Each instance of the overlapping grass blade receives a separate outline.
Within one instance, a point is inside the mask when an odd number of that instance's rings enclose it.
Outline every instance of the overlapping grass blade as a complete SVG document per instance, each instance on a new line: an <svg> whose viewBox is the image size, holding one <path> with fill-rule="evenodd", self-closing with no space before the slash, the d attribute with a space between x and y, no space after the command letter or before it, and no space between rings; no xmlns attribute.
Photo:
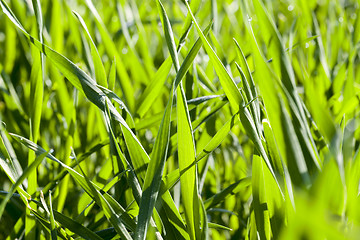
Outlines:
<svg viewBox="0 0 360 240"><path fill-rule="evenodd" d="M144 115L158 95L163 85L170 70L171 66L171 59L167 58L163 63L155 75L153 81L148 85L139 101L140 105L137 112L141 118ZM189 65L182 68L187 70L188 68L197 54L201 47L202 43L199 38L195 43L187 57L193 60L185 60L183 61ZM204 35L207 35L210 29L211 23L204 31ZM176 51L179 51L181 48L181 40ZM181 65L180 68L181 70Z"/></svg>
<svg viewBox="0 0 360 240"><path fill-rule="evenodd" d="M100 192L100 191L96 190L95 188L88 178L85 173L82 169L80 165L79 166L79 167L81 171L89 189L88 189L91 193L92 196L97 204L103 209L104 213L108 220L109 220L116 231L123 239L132 239L130 235L124 225L119 218L118 214L117 214L104 197ZM76 160L76 156L74 156L75 158Z"/></svg>
<svg viewBox="0 0 360 240"><path fill-rule="evenodd" d="M222 201L224 201L230 194L234 194L238 191L243 188L249 187L251 184L251 178L248 177L248 178L241 179L238 181L232 184L220 192L207 199L204 201L204 205L205 209L209 209L216 206L218 204Z"/></svg>
<svg viewBox="0 0 360 240"><path fill-rule="evenodd" d="M4 200L1 202L0 209L0 218L1 218L5 209L5 207L8 202L13 194L17 189L23 181L26 178L34 171L36 171L36 168L40 165L44 158L48 153L47 152L43 152L38 156L36 158L24 171L23 173L16 181L12 186Z"/></svg>
<svg viewBox="0 0 360 240"><path fill-rule="evenodd" d="M263 161L260 156L254 155L253 161L252 172L252 181L253 201L253 205L255 216L256 224L256 228L258 232L261 239L271 239L271 227L270 222L269 211L267 205L266 192L264 180L263 165Z"/></svg>
<svg viewBox="0 0 360 240"><path fill-rule="evenodd" d="M284 45L278 30L271 19L264 6L259 0L253 1L255 11L259 19L260 19L259 24L261 28L266 40L273 39L271 44L269 47L269 52L273 60L272 64L275 72L281 81L283 87L285 88L289 95L290 108L294 116L294 122L296 131L299 132L298 137L302 148L303 154L309 158L307 161L311 168L310 170L319 168L319 155L307 124L307 121L301 101L296 88L294 73L289 59L285 51Z"/></svg>
<svg viewBox="0 0 360 240"><path fill-rule="evenodd" d="M240 121L236 113L230 120L226 122L222 128L218 131L217 131L215 135L204 148L196 157L197 162L209 154L217 148L221 143L224 139L229 133L234 125L238 123Z"/></svg>
<svg viewBox="0 0 360 240"><path fill-rule="evenodd" d="M90 42L91 54L95 70L95 79L98 84L104 87L107 87L107 83L106 79L107 79L104 67L102 63L101 58L93 40L86 25L86 24L82 18L77 12L73 11L74 14L79 21L84 30L89 41Z"/></svg>
<svg viewBox="0 0 360 240"><path fill-rule="evenodd" d="M185 94L181 84L177 87L177 116L178 146L179 171L181 171L189 167L195 159L195 144L192 132L192 128L189 116L189 113L185 99ZM181 186L181 190L183 197L183 202L185 210L185 216L191 239L199 239L201 235L200 232L200 205L198 197L198 186L196 166L191 166L180 178Z"/></svg>
<svg viewBox="0 0 360 240"><path fill-rule="evenodd" d="M95 233L90 230L72 219L59 212L55 211L54 212L54 217L56 220L58 222L63 226L71 231L76 234L84 238L85 239L91 239L98 240L103 239Z"/></svg>
<svg viewBox="0 0 360 240"><path fill-rule="evenodd" d="M244 105L244 101L242 96L240 92L235 83L218 57L208 42L197 23L195 17L192 15L191 10L187 2L186 3L188 10L191 14L197 30L200 37L209 56L219 77L220 82L229 100L231 106L234 111L239 111L241 121L247 133L250 138L254 143L257 149L265 161L273 176L276 180L276 178L259 136L254 122L248 110Z"/></svg>
<svg viewBox="0 0 360 240"><path fill-rule="evenodd" d="M138 240L145 239L149 221L151 217L160 188L168 147L170 135L170 126L173 97L173 86L170 92L170 97L165 110L162 122L161 122L158 134L156 138L152 154L151 155L150 162L147 169L144 183L142 188L143 192L140 204L139 217L138 223L135 234L135 239ZM170 52L175 66L178 66L178 59L171 29L164 30L168 36L167 39L168 47L173 49ZM160 6L160 10L162 11L162 22L167 22L162 26L169 29L170 25L163 8L161 8L161 3L157 2Z"/></svg>
<svg viewBox="0 0 360 240"><path fill-rule="evenodd" d="M50 59L75 87L85 94L87 98L103 111L105 110L105 99L106 97L102 90L96 85L95 81L88 76L88 75L69 60L60 54L45 45L42 44L27 33L23 28L11 11L6 5L5 2L1 2L3 10L9 18L13 20L13 22L23 33L28 39L32 43ZM134 139L137 144L141 147L140 143L136 137L122 117L116 110L113 105L109 104L109 108L112 115L115 119L121 123L128 131L130 137ZM106 94L109 94L110 90L108 90ZM111 96L115 96L112 93ZM118 60L117 63L118 66Z"/></svg>
<svg viewBox="0 0 360 240"><path fill-rule="evenodd" d="M43 54L33 47L32 55L34 60L30 77L30 86L31 90L30 99L30 140L37 142L40 134L40 124L42 112L43 99L44 91L44 58ZM36 17L38 37L39 37L40 43L43 43L43 22L41 6L39 0L32 0L32 3ZM30 194L35 194L38 185L37 172L36 170L31 172L28 176L28 180L31 184L28 185L27 192ZM26 216L25 226L26 224L25 236L28 238L35 238L35 230L36 224L34 220ZM28 167L35 161L35 157L34 153L30 151L28 158ZM30 212L29 210L26 211Z"/></svg>
<svg viewBox="0 0 360 240"><path fill-rule="evenodd" d="M49 153L47 153L46 156L49 159L56 162L66 169L76 182L84 189L87 194L93 198L95 193L91 189L95 189L99 195L101 195L102 202L98 203L101 207L103 203L107 205L106 207L111 207L112 211L110 211L112 215L118 215L127 227L131 230L135 230L135 224L133 220L126 212L118 202L114 199L107 193L98 193L101 189L97 186L91 182L87 182L85 178L80 174L73 169L66 165L62 162ZM36 144L25 138L15 134L11 134L14 138L31 150L35 151L36 155L40 155L47 152L45 150Z"/></svg>
<svg viewBox="0 0 360 240"><path fill-rule="evenodd" d="M141 239L145 239L149 221L153 211L158 194L162 177L165 162L167 154L169 140L170 134L170 120L171 116L172 102L173 98L171 93L170 99L165 110L164 116L160 126L158 134L156 138L153 150L151 154L150 162L147 169L144 183L142 188L143 192L140 204L139 216L138 223L135 234L135 239L139 240Z"/></svg>
<svg viewBox="0 0 360 240"><path fill-rule="evenodd" d="M107 52L110 58L115 57L117 73L119 77L120 82L120 86L124 97L124 100L131 112L134 108L134 90L129 77L127 73L126 68L122 59L104 24L101 18L91 0L86 0L86 4L94 16L96 25L98 29Z"/></svg>

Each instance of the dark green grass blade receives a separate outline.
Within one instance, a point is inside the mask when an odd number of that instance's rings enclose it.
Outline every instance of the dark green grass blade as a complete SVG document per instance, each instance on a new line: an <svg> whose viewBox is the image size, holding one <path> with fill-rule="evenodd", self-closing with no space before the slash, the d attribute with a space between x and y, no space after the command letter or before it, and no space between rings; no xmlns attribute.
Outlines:
<svg viewBox="0 0 360 240"><path fill-rule="evenodd" d="M79 166L87 185L89 188L88 190L92 192L88 195L92 195L93 198L97 204L98 205L103 209L105 215L115 229L117 233L121 236L122 239L132 239L130 235L124 225L120 220L118 215L117 214L104 197L100 192L100 191L96 190L95 188L88 178L85 173L82 169L80 165ZM73 177L74 177L74 175L70 173Z"/></svg>
<svg viewBox="0 0 360 240"><path fill-rule="evenodd" d="M63 226L76 234L84 238L84 239L88 239L101 240L102 238L95 233L90 230L77 222L66 216L56 211L54 211L54 217L57 222L58 222Z"/></svg>
<svg viewBox="0 0 360 240"><path fill-rule="evenodd" d="M155 141L153 151L151 154L151 159L147 169L144 184L142 188L143 192L140 205L139 218L138 223L135 234L135 239L145 239L149 220L153 212L161 181L165 162L167 154L168 146L170 135L170 123L172 104L172 100L173 98L171 93L170 99L166 108L163 119L160 125L159 131Z"/></svg>

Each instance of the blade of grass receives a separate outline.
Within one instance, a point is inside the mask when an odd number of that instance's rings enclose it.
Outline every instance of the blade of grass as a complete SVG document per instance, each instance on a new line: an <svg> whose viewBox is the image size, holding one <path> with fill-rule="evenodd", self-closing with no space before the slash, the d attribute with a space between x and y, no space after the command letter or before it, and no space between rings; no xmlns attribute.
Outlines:
<svg viewBox="0 0 360 240"><path fill-rule="evenodd" d="M102 63L101 58L93 40L86 25L86 24L80 15L75 11L73 11L73 13L79 21L85 32L88 39L90 43L92 60L93 60L95 71L95 79L99 85L104 86L102 87L107 87L107 83L106 79L107 79L104 67Z"/></svg>
<svg viewBox="0 0 360 240"><path fill-rule="evenodd" d="M225 198L229 196L230 194L234 194L240 190L251 185L251 178L249 177L238 180L237 182L236 182L232 184L218 193L209 198L204 201L204 206L207 210L213 207L214 207L221 202L225 200Z"/></svg>
<svg viewBox="0 0 360 240"><path fill-rule="evenodd" d="M36 171L36 168L40 165L44 158L48 153L46 152L42 152L41 154L37 156L35 160L25 169L23 173L16 181L12 186L5 198L1 203L0 208L0 220L2 216L5 209L5 207L8 202L13 194L17 189L23 181L26 178L34 171Z"/></svg>
<svg viewBox="0 0 360 240"><path fill-rule="evenodd" d="M74 233L80 236L85 239L90 239L99 240L103 239L98 235L82 225L68 217L60 213L61 212L54 211L53 215L54 215L55 220L60 223L60 224Z"/></svg>
<svg viewBox="0 0 360 240"><path fill-rule="evenodd" d="M31 43L32 43L50 59L74 86L82 92L92 102L103 111L105 111L105 103L106 97L101 89L96 85L95 81L73 63L69 60L63 56L40 42L27 33L3 0L1 2L1 6L4 12L12 21L23 33ZM111 114L114 118L117 121L124 127L128 130L129 136L134 139L137 144L141 147L141 144L122 117L117 111L113 105L109 103L109 107ZM110 90L105 91L109 94ZM111 94L112 97L116 94Z"/></svg>
<svg viewBox="0 0 360 240"><path fill-rule="evenodd" d="M55 221L53 208L52 203L52 195L50 190L49 192L49 202L50 210L49 208L50 216L51 233L51 236L52 240L56 240L57 238L57 233Z"/></svg>
<svg viewBox="0 0 360 240"><path fill-rule="evenodd" d="M93 191L90 189L95 188L95 190L100 191L101 189L96 185L90 182L90 184L86 181L84 177L73 169L62 162L49 153L45 156L49 159L56 162L68 171L73 178L85 191L90 197L94 198ZM103 198L116 213L121 219L128 228L133 231L135 230L135 224L133 220L127 213L119 203L106 192L99 195L103 196ZM46 152L43 148L27 139L18 135L11 133L10 135L14 137L15 139L28 148L34 151L38 155L42 154Z"/></svg>
<svg viewBox="0 0 360 240"><path fill-rule="evenodd" d="M32 53L34 60L30 77L30 90L31 88L30 95L30 140L37 142L40 134L40 123L42 112L42 108L44 92L43 80L44 78L44 59L43 54L33 47ZM32 4L34 9L37 25L37 31L40 42L43 43L43 23L41 6L39 0L32 0ZM27 214L25 222L25 237L30 239L35 238L36 230L35 232L36 223L33 218L29 218ZM30 183L27 190L30 195L34 194L37 190L38 185L37 172L36 168L34 172L33 170L28 176L28 182ZM28 167L35 161L35 157L34 153L30 150L28 158ZM27 209L28 213L31 212ZM32 207L36 207L35 205Z"/></svg>
<svg viewBox="0 0 360 240"><path fill-rule="evenodd" d="M266 191L264 183L263 166L262 160L260 156L254 155L253 159L252 174L252 183L253 201L253 205L255 216L256 224L256 228L258 232L261 239L271 239L271 228L268 208L266 198Z"/></svg>
<svg viewBox="0 0 360 240"><path fill-rule="evenodd" d="M80 169L92 195L96 203L103 209L104 213L108 220L109 220L116 231L121 237L123 239L132 239L132 238L128 232L124 225L121 221L118 215L106 200L102 194L97 190L95 188L86 175L79 164L78 164ZM73 154L76 160L77 160L76 156Z"/></svg>
<svg viewBox="0 0 360 240"><path fill-rule="evenodd" d="M101 18L91 0L86 0L86 4L94 16L95 18L95 23L98 29L102 39L104 43L105 48L110 58L115 57L117 73L119 77L120 83L120 87L121 87L125 102L130 110L130 111L134 111L134 90L127 72L126 68L118 51L103 22Z"/></svg>
<svg viewBox="0 0 360 240"><path fill-rule="evenodd" d="M195 142L192 133L193 131L189 117L189 113L185 98L185 94L181 84L177 89L177 118L178 126L177 124L178 138L178 152L179 170L181 171L187 168L195 159ZM198 197L198 184L196 166L192 166L187 172L180 177L182 197L185 210L185 215L188 229L191 239L198 239L201 237L200 228L200 205Z"/></svg>
<svg viewBox="0 0 360 240"><path fill-rule="evenodd" d="M259 136L254 122L247 108L243 107L244 103L243 98L240 92L235 83L218 57L214 51L205 37L192 13L190 8L187 2L185 2L189 12L191 15L195 25L198 33L203 43L204 47L210 58L213 64L222 86L233 110L240 113L240 119L248 135L255 145L256 148L260 153L266 163L272 174L275 180L277 180L263 146L261 140ZM279 184L279 189L281 189Z"/></svg>

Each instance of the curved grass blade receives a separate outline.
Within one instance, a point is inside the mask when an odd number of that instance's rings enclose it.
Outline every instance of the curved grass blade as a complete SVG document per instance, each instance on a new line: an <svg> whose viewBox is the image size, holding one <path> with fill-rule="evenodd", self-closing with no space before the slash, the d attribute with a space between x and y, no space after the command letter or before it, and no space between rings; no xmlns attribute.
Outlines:
<svg viewBox="0 0 360 240"><path fill-rule="evenodd" d="M80 15L75 11L73 11L74 15L76 16L84 30L89 41L90 42L91 54L94 65L95 71L95 78L98 84L102 86L107 87L107 83L106 79L107 79L104 67L102 63L101 58L93 40L87 28L86 24Z"/></svg>
<svg viewBox="0 0 360 240"><path fill-rule="evenodd" d="M150 108L153 103L160 93L170 71L172 64L171 59L169 56L162 64L154 76L152 80L148 86L146 88L141 96L139 100L139 107L137 108L136 113L141 119Z"/></svg>
<svg viewBox="0 0 360 240"><path fill-rule="evenodd" d="M121 87L125 102L130 110L133 111L135 106L134 101L134 90L127 72L126 68L116 47L101 18L91 0L86 0L86 4L94 16L95 18L95 23L103 41L106 51L110 58L115 57L117 73L119 77L120 83L120 87Z"/></svg>
<svg viewBox="0 0 360 240"><path fill-rule="evenodd" d="M275 180L277 181L276 177L274 173L259 136L254 122L249 112L246 107L243 107L244 103L243 98L240 92L235 83L218 57L208 42L196 21L187 2L186 3L188 10L192 17L197 30L204 45L204 47L210 58L213 64L222 86L233 110L239 111L240 115L240 119L247 133L250 138L254 143L256 148L261 154L272 174ZM280 190L281 189L279 184L278 186Z"/></svg>
<svg viewBox="0 0 360 240"><path fill-rule="evenodd" d="M103 192L99 195L104 196L100 199L103 201L99 204L100 207L102 203L108 203L112 210L120 217L123 222L131 231L135 231L135 223L131 217L127 213L119 203L106 192ZM85 191L92 198L94 198L94 194L91 188L95 188L96 191L101 191L101 188L91 182L89 184L84 177L73 169L62 162L49 153L47 153L46 157L53 161L57 162L59 164L67 170L73 178ZM43 148L27 139L18 135L10 133L15 139L28 148L36 152L36 156L47 152Z"/></svg>
<svg viewBox="0 0 360 240"><path fill-rule="evenodd" d="M59 212L55 211L54 212L54 217L56 220L58 222L64 227L68 229L74 233L85 239L101 240L102 238L98 235L90 230L79 223L64 215Z"/></svg>
<svg viewBox="0 0 360 240"><path fill-rule="evenodd" d="M117 214L114 210L106 200L102 194L97 190L95 188L86 175L79 164L78 164L81 171L89 189L91 192L92 196L97 204L102 208L107 219L109 220L116 231L121 237L123 239L132 239L130 235L124 225L119 218ZM76 156L74 155L75 159L77 160Z"/></svg>
<svg viewBox="0 0 360 240"><path fill-rule="evenodd" d="M209 227L209 228L222 230L231 231L232 231L232 229L222 225L210 222L208 223Z"/></svg>
<svg viewBox="0 0 360 240"><path fill-rule="evenodd" d="M259 24L263 35L265 35L267 40L272 39L271 43L269 47L269 52L273 60L272 65L279 80L280 79L283 87L287 93L290 106L294 120L294 127L297 133L298 133L299 141L303 150L303 155L307 157L305 158L311 170L314 169L316 171L320 170L319 163L319 155L309 128L306 117L304 107L297 91L294 72L290 61L285 49L279 32L275 24L269 15L261 1L255 0L253 2L254 8L258 18L260 19Z"/></svg>
<svg viewBox="0 0 360 240"><path fill-rule="evenodd" d="M87 98L99 108L103 111L105 111L105 105L106 95L98 86L95 81L73 63L65 57L53 50L47 46L41 43L28 34L18 21L15 16L7 6L3 0L1 2L1 6L4 12L12 21L23 33L32 44L33 44L48 57L73 85L83 93L84 93ZM141 144L132 131L128 125L122 117L111 103L109 103L109 107L112 117L128 130L129 136L134 139L137 144L141 147ZM106 90L107 95L109 95L115 99L117 99L114 94L110 94L111 92L110 90Z"/></svg>
<svg viewBox="0 0 360 240"><path fill-rule="evenodd" d="M151 83L147 87L144 92L139 101L140 105L136 113L141 117L147 112L153 102L157 97L162 87L171 68L171 59L167 58L156 73ZM193 46L190 51L186 58L190 58L187 61L185 58L184 63L188 63L188 66L181 65L179 71L184 71L181 69L188 69L191 64L199 51L201 47L202 43L200 39L198 39ZM207 35L211 28L212 23L210 23L204 31L204 34ZM178 46L178 52L181 48L181 41Z"/></svg>
<svg viewBox="0 0 360 240"><path fill-rule="evenodd" d="M2 216L5 209L5 207L8 202L13 194L17 189L23 181L25 179L34 171L36 171L36 169L40 164L48 153L46 152L41 152L41 154L37 156L35 160L25 169L23 173L16 181L12 186L5 198L1 203L0 208L0 220Z"/></svg>
<svg viewBox="0 0 360 240"><path fill-rule="evenodd" d="M168 146L170 135L170 122L172 106L173 94L171 94L169 101L165 110L164 116L160 126L158 134L156 138L153 150L151 154L151 159L147 169L144 184L142 188L143 192L140 204L139 217L137 226L135 234L135 239L139 240L141 239L145 239L149 221L153 212L153 211L160 187L165 161L167 156Z"/></svg>
<svg viewBox="0 0 360 240"><path fill-rule="evenodd" d="M160 14L160 17L163 28L164 29L165 37L172 60L174 66L176 71L178 71L180 67L176 47L172 30L169 19L168 18L165 10L160 0L158 0L156 1L158 9L158 10Z"/></svg>
<svg viewBox="0 0 360 240"><path fill-rule="evenodd" d="M251 185L251 178L249 177L241 179L240 180L232 184L218 193L209 198L204 201L204 206L207 210L211 208L216 206L219 203L225 200L225 198L232 194L234 194L241 190L242 189L247 187Z"/></svg>
<svg viewBox="0 0 360 240"><path fill-rule="evenodd" d="M231 130L233 126L239 122L239 117L238 119L237 114L235 114L230 120L226 122L224 126L218 131L217 131L215 135L204 148L196 157L196 161L199 161L206 156L216 149L221 143Z"/></svg>
<svg viewBox="0 0 360 240"><path fill-rule="evenodd" d="M241 106L243 102L243 99L235 83L220 60L211 47L205 36L201 30L194 16L191 11L189 4L186 1L186 5L190 14L191 14L192 18L197 30L205 49L207 52L214 66L226 95L227 96L232 107L236 112L239 110L239 106Z"/></svg>

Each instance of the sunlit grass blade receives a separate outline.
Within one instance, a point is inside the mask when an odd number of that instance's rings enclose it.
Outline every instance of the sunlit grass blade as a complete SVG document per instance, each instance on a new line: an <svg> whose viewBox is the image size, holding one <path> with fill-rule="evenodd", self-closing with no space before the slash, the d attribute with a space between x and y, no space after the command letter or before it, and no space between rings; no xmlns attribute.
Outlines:
<svg viewBox="0 0 360 240"><path fill-rule="evenodd" d="M192 163L195 159L195 144L192 133L192 128L191 123L189 117L189 113L185 99L185 94L181 84L177 89L177 116L178 144L178 148L179 170L187 169ZM185 210L185 215L187 224L190 234L191 239L199 239L201 235L200 232L200 205L198 197L198 186L196 166L192 166L187 172L180 177L181 186L181 190L183 195L183 202Z"/></svg>
<svg viewBox="0 0 360 240"><path fill-rule="evenodd" d="M253 1L254 8L258 18L260 19L259 24L262 30L262 33L267 42L271 37L272 41L269 47L269 52L271 55L273 68L279 79L281 80L282 86L288 94L288 99L294 120L293 120L296 125L295 128L298 133L300 143L309 166L309 171L317 171L319 168L319 155L310 131L305 114L304 107L297 91L294 72L287 54L285 51L284 45L280 34L273 21L266 10L262 2L258 0Z"/></svg>
<svg viewBox="0 0 360 240"><path fill-rule="evenodd" d="M91 0L86 0L86 4L94 16L95 18L95 22L100 34L106 50L110 58L115 57L116 63L117 75L118 73L121 88L124 98L125 102L130 110L133 111L134 107L134 90L127 72L126 68L118 51L107 30L101 18Z"/></svg>
<svg viewBox="0 0 360 240"><path fill-rule="evenodd" d="M264 181L263 164L263 160L258 155L254 155L253 161L252 172L252 181L253 201L253 205L255 216L256 224L256 228L261 239L271 239L271 228L270 224L269 211L267 206L266 191Z"/></svg>
<svg viewBox="0 0 360 240"><path fill-rule="evenodd" d="M74 86L84 93L87 98L103 111L105 110L105 96L101 89L96 85L95 81L73 63L69 60L60 54L45 45L43 45L38 41L29 35L22 27L18 22L13 14L9 11L7 11L7 16L13 20L17 27L21 29L24 34L29 40L32 43L48 57L52 61ZM136 137L122 117L116 110L113 105L109 105L110 112L114 116L115 120L119 121L130 132L130 136L135 139L135 141L139 143ZM6 6L2 1L2 6L4 10L7 10Z"/></svg>
<svg viewBox="0 0 360 240"><path fill-rule="evenodd" d="M204 201L204 205L205 209L208 209L214 207L222 201L224 201L230 194L234 194L240 190L240 189L248 187L251 185L251 178L243 178L245 179L240 179L240 180L232 184L218 193L209 198Z"/></svg>
<svg viewBox="0 0 360 240"><path fill-rule="evenodd" d="M209 154L217 148L221 143L224 139L229 133L231 131L232 127L238 123L239 119L237 115L236 113L231 119L224 124L224 125L215 135L204 148L196 157L197 162Z"/></svg>
<svg viewBox="0 0 360 240"><path fill-rule="evenodd" d="M36 158L24 171L23 173L16 181L12 186L10 190L5 198L1 203L0 208L0 218L2 217L5 207L8 202L19 186L23 181L26 178L34 171L36 171L36 168L40 165L44 158L48 153L47 152L43 152L38 156Z"/></svg>
<svg viewBox="0 0 360 240"><path fill-rule="evenodd" d="M257 131L255 124L247 108L243 107L244 103L244 100L240 92L235 83L218 57L210 45L205 37L196 21L195 17L192 15L191 10L187 2L186 3L188 10L192 16L194 22L199 35L203 43L204 47L210 58L213 64L225 93L228 98L233 110L236 112L239 111L240 115L240 119L247 133L251 139L254 143L256 147L263 157L268 167L272 173L275 179L276 178L266 154Z"/></svg>
<svg viewBox="0 0 360 240"><path fill-rule="evenodd" d="M166 107L163 119L160 125L159 131L155 141L154 147L150 158L150 162L147 169L144 183L142 189L143 192L140 204L139 216L138 223L135 234L135 239L139 240L141 239L145 239L149 221L153 211L160 187L163 171L167 153L170 134L170 122L172 106L172 102L173 98L171 94L167 107Z"/></svg>
<svg viewBox="0 0 360 240"><path fill-rule="evenodd" d="M160 189L161 181L165 163L168 147L170 135L170 125L174 91L175 82L170 91L170 97L167 104L157 137L156 138L149 165L147 170L143 187L143 193L140 206L138 225L135 234L135 239L145 239L149 221L153 211L158 193ZM165 11L160 1L157 2L159 9L163 25L164 31L166 35L167 44L176 70L180 68L176 49L170 24Z"/></svg>
<svg viewBox="0 0 360 240"><path fill-rule="evenodd" d="M310 184L310 177L307 170L307 166L298 140L296 137L295 130L292 124L289 116L283 104L281 104L281 112L283 121L282 125L284 129L284 135L285 141L290 143L287 149L287 161L292 178L292 182L299 184L305 184L305 186Z"/></svg>
<svg viewBox="0 0 360 240"><path fill-rule="evenodd" d="M163 63L155 75L153 81L148 85L139 101L141 102L140 106L137 111L137 112L141 118L150 107L153 102L160 91L163 85L170 70L171 66L171 61L168 57ZM199 51L201 47L202 43L199 38L195 43L191 49L189 53L184 60L183 64L180 67L179 72L182 73L178 76L183 76L185 70L186 72L194 60ZM209 32L211 27L211 22L204 31L205 36ZM178 84L181 79L177 76L176 84ZM181 48L179 44L178 49Z"/></svg>
<svg viewBox="0 0 360 240"><path fill-rule="evenodd" d="M56 225L55 221L53 208L52 197L51 191L49 191L49 204L50 220L51 232L51 236L52 240L56 240L57 238L57 234Z"/></svg>
<svg viewBox="0 0 360 240"><path fill-rule="evenodd" d="M135 224L133 220L126 212L118 202L114 199L107 193L101 193L103 194L98 193L101 189L93 183L88 183L84 177L73 169L66 165L62 162L49 153L47 153L46 156L49 159L56 162L66 169L76 182L92 197L94 197L93 191L91 190L95 188L96 192L101 195L103 200L100 204L100 207L104 203L111 207L119 216L127 227L131 230L135 230ZM43 148L23 137L19 136L15 134L11 134L16 140L23 144L28 148L34 151L36 155L40 155L47 152Z"/></svg>
<svg viewBox="0 0 360 240"><path fill-rule="evenodd" d="M79 167L81 171L89 189L88 190L92 193L88 194L92 196L97 204L98 205L104 210L104 213L108 220L109 220L116 231L123 239L132 239L130 235L124 225L119 218L119 216L110 205L101 193L97 190L95 188L88 178L85 173L82 169L80 165L79 166ZM76 160L76 156L74 156L75 158Z"/></svg>
<svg viewBox="0 0 360 240"><path fill-rule="evenodd" d="M196 21L196 20L191 11L190 7L186 1L186 5L188 9L190 15L191 15L199 35L201 39L205 49L207 52L214 66L215 70L217 73L224 89L225 93L229 99L230 102L232 107L235 111L237 111L243 103L243 100L241 95L235 83L231 78L229 74L226 69L217 56L207 40L204 35Z"/></svg>
<svg viewBox="0 0 360 240"><path fill-rule="evenodd" d="M171 68L172 64L171 58L169 56L162 64L154 76L152 80L148 86L145 89L139 100L139 106L136 111L136 113L140 116L138 117L143 117L147 111L148 111L152 104L153 103L160 92L166 80Z"/></svg>
<svg viewBox="0 0 360 240"><path fill-rule="evenodd" d="M76 16L80 23L83 28L90 43L91 50L91 54L95 70L95 79L99 85L104 86L102 87L107 87L107 83L106 79L107 79L104 67L102 63L101 58L93 40L86 25L86 24L82 18L77 12L73 11L74 15Z"/></svg>
<svg viewBox="0 0 360 240"><path fill-rule="evenodd" d="M168 18L165 10L160 0L158 0L156 1L158 9L158 10L160 14L160 18L162 23L165 35L165 37L172 60L174 66L176 71L178 71L180 67L177 53L176 46L172 30L169 19Z"/></svg>
<svg viewBox="0 0 360 240"><path fill-rule="evenodd" d="M72 219L56 211L54 211L53 215L57 222L58 222L64 227L68 229L74 233L84 238L85 239L91 239L98 240L103 239L95 233L90 230Z"/></svg>
<svg viewBox="0 0 360 240"><path fill-rule="evenodd" d="M244 90L246 94L248 101L249 101L257 97L259 97L258 96L254 80L253 79L250 69L243 52L240 47L236 40L234 38L234 40L236 47L238 58L240 61L239 65L237 65L237 67L240 72L240 68L242 70L245 75L245 79L243 80ZM255 101L251 103L252 114L254 114L255 122L260 122L260 110L258 102Z"/></svg>
<svg viewBox="0 0 360 240"><path fill-rule="evenodd" d="M30 140L37 142L40 135L40 124L42 112L43 99L44 93L44 73L45 65L44 58L43 54L34 47L32 53L33 58L33 62L31 74L30 79L31 84L30 86L31 90L30 99ZM39 0L32 0L32 4L34 9L37 25L37 31L40 43L43 43L43 20L41 6ZM28 194L34 194L37 190L38 182L37 171L35 170L28 175L28 180L29 184L27 190ZM25 234L26 238L34 238L36 225L35 221L31 217L26 217L25 226L26 224L26 228ZM30 150L28 158L28 167L35 161L35 157L34 153Z"/></svg>

